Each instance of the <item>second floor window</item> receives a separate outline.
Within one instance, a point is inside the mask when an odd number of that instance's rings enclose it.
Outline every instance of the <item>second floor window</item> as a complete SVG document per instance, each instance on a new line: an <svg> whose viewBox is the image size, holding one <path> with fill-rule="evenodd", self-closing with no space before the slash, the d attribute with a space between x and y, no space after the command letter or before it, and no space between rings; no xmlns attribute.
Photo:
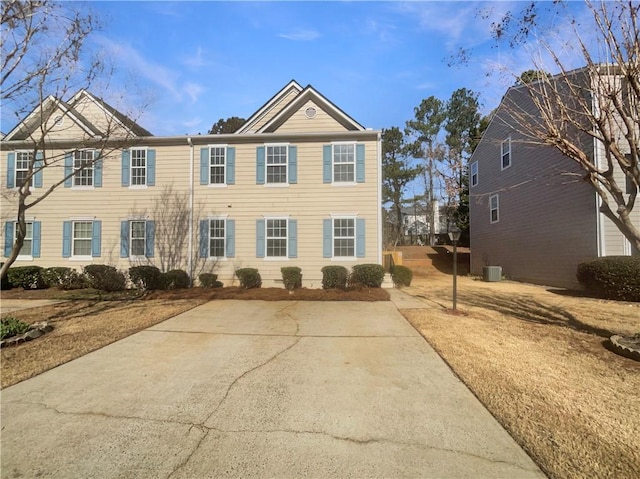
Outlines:
<svg viewBox="0 0 640 479"><path fill-rule="evenodd" d="M210 147L210 180L209 184L225 184L225 159L226 147Z"/></svg>
<svg viewBox="0 0 640 479"><path fill-rule="evenodd" d="M33 157L33 152L16 152L15 180L15 187L21 187L24 183L28 175L29 167Z"/></svg>
<svg viewBox="0 0 640 479"><path fill-rule="evenodd" d="M74 152L74 159L73 163L74 175L74 186L94 186L94 150L80 150Z"/></svg>
<svg viewBox="0 0 640 479"><path fill-rule="evenodd" d="M335 144L333 147L333 182L355 182L355 144Z"/></svg>
<svg viewBox="0 0 640 479"><path fill-rule="evenodd" d="M266 146L266 184L287 184L287 153L288 147L284 145L280 146Z"/></svg>
<svg viewBox="0 0 640 479"><path fill-rule="evenodd" d="M143 149L131 149L131 185L136 186L142 186L146 185L147 171L147 150Z"/></svg>

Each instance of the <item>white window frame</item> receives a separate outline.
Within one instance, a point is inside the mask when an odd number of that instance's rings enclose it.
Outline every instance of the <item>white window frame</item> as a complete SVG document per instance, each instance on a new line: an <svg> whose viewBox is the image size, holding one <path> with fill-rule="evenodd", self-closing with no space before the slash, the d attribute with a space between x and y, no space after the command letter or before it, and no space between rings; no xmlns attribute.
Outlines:
<svg viewBox="0 0 640 479"><path fill-rule="evenodd" d="M511 142L512 144L511 135L501 143L501 151L500 162L501 170L504 170L508 168L512 165L512 147ZM506 156L508 159L508 163L505 167L504 161ZM505 152L505 144L507 148Z"/></svg>
<svg viewBox="0 0 640 479"><path fill-rule="evenodd" d="M265 163L264 182L265 186L276 187L289 186L289 143L275 143L273 144L265 144ZM284 166L280 163L273 165L269 165L269 150L273 148L283 148L285 161L284 160L285 174L285 182L269 182L269 167L279 167Z"/></svg>
<svg viewBox="0 0 640 479"><path fill-rule="evenodd" d="M289 259L289 227L289 216L274 216L272 217L265 217L265 229L264 234L265 240L264 249L264 258L267 260L274 260L281 261ZM280 236L269 236L269 221L285 221L286 234L284 237ZM269 255L269 240L284 240L284 246L285 252L283 256L273 256Z"/></svg>
<svg viewBox="0 0 640 479"><path fill-rule="evenodd" d="M28 174L29 166L32 162L33 158L33 151L26 151L16 151L15 157L14 168L14 188L20 188L24 183L24 178L21 183L18 179L18 172L24 172L25 178ZM26 161L26 168L18 168L19 162L23 162ZM24 155L26 155L26 160L21 158Z"/></svg>
<svg viewBox="0 0 640 479"><path fill-rule="evenodd" d="M24 248L24 244L18 255L16 259L19 260L33 260L33 220L25 220L26 228L26 232L25 236L24 241L31 241L29 254L23 254L22 251ZM18 222L14 222L14 245L17 238L18 229L19 225ZM29 236L29 226L31 226L31 233Z"/></svg>
<svg viewBox="0 0 640 479"><path fill-rule="evenodd" d="M95 150L87 149L73 150L72 157L72 168L73 172L72 183L72 188L79 189L94 189L95 185ZM76 161L87 161L87 159L82 157L83 153L91 152L91 165L85 168L80 171L81 166L76 167ZM91 185L78 184L77 182L88 177L87 172L90 172ZM75 157L79 154L80 158Z"/></svg>
<svg viewBox="0 0 640 479"><path fill-rule="evenodd" d="M211 187L223 187L227 186L227 145L209 145L209 150L208 159L209 157L208 166L208 185ZM213 168L222 168L222 182L212 183L212 172ZM222 150L223 155L222 158L223 161L222 164L213 164L213 154L214 150Z"/></svg>
<svg viewBox="0 0 640 479"><path fill-rule="evenodd" d="M207 254L207 258L222 260L226 259L226 252L227 244L226 240L227 228L227 217L207 217L208 223L208 235ZM212 239L222 240L222 256L216 256L212 255L212 251L211 244ZM212 233L212 221L221 221L223 226L222 231L222 237L217 236L214 238L211 233Z"/></svg>
<svg viewBox="0 0 640 479"><path fill-rule="evenodd" d="M356 254L357 242L357 215L331 215L332 225L332 242L331 247L332 259L341 261L348 260L356 260L357 258ZM350 239L351 237L347 236L343 236L337 237L335 233L336 227L336 220L349 220L353 221L353 256L336 256L336 246L335 244L336 238Z"/></svg>
<svg viewBox="0 0 640 479"><path fill-rule="evenodd" d="M129 167L130 171L129 176L129 187L133 189L138 189L147 188L148 156L148 148L130 148ZM143 152L144 154L143 161L144 159L144 166L134 166L135 153L140 153ZM143 183L139 184L134 184L134 178L139 178L139 175L137 176L134 175L134 170L143 170L143 174L142 177Z"/></svg>
<svg viewBox="0 0 640 479"><path fill-rule="evenodd" d="M356 184L356 150L357 144L354 142L332 142L331 165L331 179L332 184L341 185L351 185ZM352 146L352 162L336 162L336 147L343 147L346 146ZM351 171L353 178L352 180L336 180L336 165L352 165L352 171Z"/></svg>
<svg viewBox="0 0 640 479"><path fill-rule="evenodd" d="M92 260L93 236L93 219L72 219L71 222L71 259L76 260ZM89 238L76 238L76 224L80 223L87 223L90 225L89 234ZM88 240L90 246L88 255L82 255L76 254L76 240Z"/></svg>
<svg viewBox="0 0 640 479"><path fill-rule="evenodd" d="M498 194L494 194L490 196L489 201L490 219L490 223L493 224L499 222L499 196ZM496 218L494 221L493 217L493 214L494 210L496 213ZM495 198L495 206L494 208L493 201Z"/></svg>
<svg viewBox="0 0 640 479"><path fill-rule="evenodd" d="M146 258L147 232L147 221L144 219L130 219L129 222L129 257L133 259ZM133 224L136 223L143 223L143 230L142 228L143 235L141 239L140 237L134 238L134 231ZM143 248L142 249L142 254L134 254L134 240L139 242L142 239Z"/></svg>
<svg viewBox="0 0 640 479"><path fill-rule="evenodd" d="M470 186L473 187L477 186L479 181L478 166L478 162L476 161L470 164ZM475 182L474 180L475 177Z"/></svg>

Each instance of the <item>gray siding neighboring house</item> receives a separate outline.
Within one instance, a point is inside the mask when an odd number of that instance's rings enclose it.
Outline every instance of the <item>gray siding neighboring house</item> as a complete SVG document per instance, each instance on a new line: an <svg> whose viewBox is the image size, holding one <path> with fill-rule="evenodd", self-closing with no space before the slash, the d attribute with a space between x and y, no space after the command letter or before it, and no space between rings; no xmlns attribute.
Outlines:
<svg viewBox="0 0 640 479"><path fill-rule="evenodd" d="M577 288L576 269L578 264L602 256L631 254L628 242L612 223L598 212L599 200L593 188L581 179L585 174L580 167L553 147L533 143L510 113L506 105L514 105L531 113L535 111L527 90L521 87L512 87L505 95L481 141L469 162L470 180L470 214L471 274L482 275L484 266L502 266L503 275L510 279L558 287ZM597 146L588 147L594 143L584 135L583 139L592 157L597 161ZM640 212L634 212L640 224Z"/></svg>

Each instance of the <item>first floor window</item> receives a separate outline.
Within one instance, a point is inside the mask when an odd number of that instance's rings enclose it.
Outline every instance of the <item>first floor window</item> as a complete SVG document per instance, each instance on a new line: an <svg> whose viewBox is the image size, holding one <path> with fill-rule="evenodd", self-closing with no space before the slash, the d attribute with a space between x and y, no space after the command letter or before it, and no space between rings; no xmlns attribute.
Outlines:
<svg viewBox="0 0 640 479"><path fill-rule="evenodd" d="M75 173L74 178L74 186L94 186L93 176L94 177L94 150L80 150L74 152L73 168Z"/></svg>
<svg viewBox="0 0 640 479"><path fill-rule="evenodd" d="M15 187L21 187L26 180L28 173L29 167L33 157L33 152L16 152L15 179Z"/></svg>
<svg viewBox="0 0 640 479"><path fill-rule="evenodd" d="M280 146L266 146L266 184L283 184L287 183L287 152L288 148L285 144Z"/></svg>
<svg viewBox="0 0 640 479"><path fill-rule="evenodd" d="M470 182L472 187L476 186L478 183L478 165L477 161L471 164L470 173Z"/></svg>
<svg viewBox="0 0 640 479"><path fill-rule="evenodd" d="M499 202L498 195L492 195L490 198L490 221L491 223L495 223L499 221Z"/></svg>
<svg viewBox="0 0 640 479"><path fill-rule="evenodd" d="M226 147L210 147L210 184L225 184L225 159Z"/></svg>
<svg viewBox="0 0 640 479"><path fill-rule="evenodd" d="M92 252L92 237L93 223L90 221L77 221L73 223L73 233L72 256L91 256Z"/></svg>
<svg viewBox="0 0 640 479"><path fill-rule="evenodd" d="M333 144L333 182L355 182L355 144Z"/></svg>
<svg viewBox="0 0 640 479"><path fill-rule="evenodd" d="M26 231L22 248L20 249L19 256L32 256L33 227L33 223L27 221L26 226ZM14 225L14 243L17 239L17 237L19 226L17 222Z"/></svg>
<svg viewBox="0 0 640 479"><path fill-rule="evenodd" d="M508 168L511 164L511 139L510 137L501 143L501 169Z"/></svg>
<svg viewBox="0 0 640 479"><path fill-rule="evenodd" d="M144 149L131 149L131 185L138 186L142 186L146 185L146 181L147 173L146 171L147 165L146 157L148 152Z"/></svg>
<svg viewBox="0 0 640 479"><path fill-rule="evenodd" d="M333 257L355 257L355 243L356 239L355 230L355 218L333 218Z"/></svg>
<svg viewBox="0 0 640 479"><path fill-rule="evenodd" d="M225 219L211 219L209 222L209 256L214 257L221 258L225 257Z"/></svg>
<svg viewBox="0 0 640 479"><path fill-rule="evenodd" d="M146 248L146 221L130 221L131 228L130 247L130 256L145 256Z"/></svg>
<svg viewBox="0 0 640 479"><path fill-rule="evenodd" d="M287 219L266 219L266 257L287 257Z"/></svg>

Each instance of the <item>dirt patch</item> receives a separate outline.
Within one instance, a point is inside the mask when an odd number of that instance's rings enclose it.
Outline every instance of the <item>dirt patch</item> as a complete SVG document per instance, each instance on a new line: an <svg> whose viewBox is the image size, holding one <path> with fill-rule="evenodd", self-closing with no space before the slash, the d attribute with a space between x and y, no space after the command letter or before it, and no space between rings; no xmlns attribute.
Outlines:
<svg viewBox="0 0 640 479"><path fill-rule="evenodd" d="M602 345L611 334L631 335L640 330L640 304L609 301L564 294L539 286L510 282L487 283L467 277L458 278L458 309L465 314L453 316L446 311L451 308L452 276L430 271L428 275L414 275L414 284L404 290L427 301L425 309L402 311L405 315L475 394L549 476L556 478L640 477L640 450L637 446L637 432L640 428L640 363L614 354Z"/></svg>

